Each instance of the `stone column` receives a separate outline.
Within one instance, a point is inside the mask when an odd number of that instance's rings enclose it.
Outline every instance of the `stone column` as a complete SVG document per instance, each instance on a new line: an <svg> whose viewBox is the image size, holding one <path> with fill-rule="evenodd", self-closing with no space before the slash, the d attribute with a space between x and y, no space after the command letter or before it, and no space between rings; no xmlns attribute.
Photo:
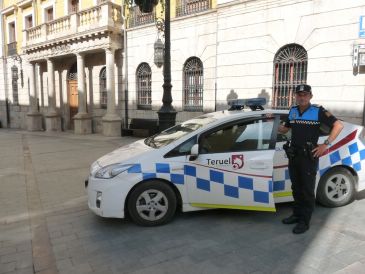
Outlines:
<svg viewBox="0 0 365 274"><path fill-rule="evenodd" d="M54 68L54 64L52 60L48 58L47 61L48 86L49 103L48 108L48 113L45 115L46 119L46 131L61 131L61 120L59 115L56 110L55 86Z"/></svg>
<svg viewBox="0 0 365 274"><path fill-rule="evenodd" d="M29 103L29 111L27 114L27 127L28 131L38 131L42 130L42 115L38 112L37 101L35 82L35 65L32 63L28 62L27 65L28 72L29 78L29 88L30 92Z"/></svg>
<svg viewBox="0 0 365 274"><path fill-rule="evenodd" d="M91 116L87 112L87 105L85 77L85 68L84 55L80 53L76 53L77 61L77 67L78 89L78 113L74 116L75 134L88 134L92 133Z"/></svg>
<svg viewBox="0 0 365 274"><path fill-rule="evenodd" d="M108 48L105 49L106 55L106 74L107 80L106 78L107 98L107 111L106 115L102 118L103 126L103 134L106 136L121 136L121 120L120 116L116 113L115 98L115 83L114 64L115 54L114 56L115 50Z"/></svg>

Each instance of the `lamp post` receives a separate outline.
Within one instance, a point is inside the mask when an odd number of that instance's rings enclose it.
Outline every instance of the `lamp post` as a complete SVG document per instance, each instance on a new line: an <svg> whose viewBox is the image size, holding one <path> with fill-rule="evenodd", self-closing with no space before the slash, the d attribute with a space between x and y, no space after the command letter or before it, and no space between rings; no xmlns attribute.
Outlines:
<svg viewBox="0 0 365 274"><path fill-rule="evenodd" d="M164 60L163 75L164 77L162 105L158 112L159 120L159 130L164 130L170 127L175 125L177 111L172 107L172 97L171 92L172 88L171 79L171 64L170 41L170 0L165 0L165 9L164 32L165 37ZM153 10L153 6L157 5L158 1L154 0L141 0L135 1L142 12L150 12ZM152 9L151 8L151 3L153 4Z"/></svg>

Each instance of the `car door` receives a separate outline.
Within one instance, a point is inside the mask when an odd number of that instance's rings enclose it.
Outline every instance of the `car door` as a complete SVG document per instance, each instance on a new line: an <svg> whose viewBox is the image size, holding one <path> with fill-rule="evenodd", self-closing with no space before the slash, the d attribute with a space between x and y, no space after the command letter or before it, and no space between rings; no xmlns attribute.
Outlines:
<svg viewBox="0 0 365 274"><path fill-rule="evenodd" d="M288 163L288 159L284 150L283 146L287 141L291 139L291 131L289 131L285 134L283 134L278 132L276 140L274 160L273 181L273 192L275 202L284 202L293 200L292 194L291 183L289 176ZM284 124L287 118L287 114L279 114L275 116L280 122L275 124Z"/></svg>
<svg viewBox="0 0 365 274"><path fill-rule="evenodd" d="M272 117L261 116L261 117L237 121L216 128L200 135L198 142L199 148L199 153L197 157L190 157L190 161L186 163L184 171L190 205L198 207L227 208L269 211L275 211L275 206L273 196L273 186L272 182L273 164L273 159L275 151L275 141L276 135L273 131L275 119Z"/></svg>

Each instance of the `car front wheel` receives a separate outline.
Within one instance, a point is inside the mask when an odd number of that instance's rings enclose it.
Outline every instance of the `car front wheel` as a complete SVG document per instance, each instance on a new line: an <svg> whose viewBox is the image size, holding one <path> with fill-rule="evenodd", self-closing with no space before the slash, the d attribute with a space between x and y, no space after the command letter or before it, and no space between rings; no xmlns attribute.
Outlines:
<svg viewBox="0 0 365 274"><path fill-rule="evenodd" d="M166 183L159 181L153 180L141 184L136 187L130 195L127 206L131 218L136 224L144 226L155 226L164 224L170 221L173 217L175 213L177 203L175 194L172 188Z"/></svg>
<svg viewBox="0 0 365 274"><path fill-rule="evenodd" d="M346 169L342 168L334 168L323 175L320 180L317 191L317 200L323 205L329 207L338 207L343 206L349 203L354 199L355 191L355 181L354 177L351 172Z"/></svg>

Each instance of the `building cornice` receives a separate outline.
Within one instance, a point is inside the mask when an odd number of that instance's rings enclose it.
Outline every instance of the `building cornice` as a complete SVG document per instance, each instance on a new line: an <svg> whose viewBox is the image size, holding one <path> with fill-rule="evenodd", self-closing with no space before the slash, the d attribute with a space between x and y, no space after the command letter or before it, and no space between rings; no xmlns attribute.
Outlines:
<svg viewBox="0 0 365 274"><path fill-rule="evenodd" d="M2 10L1 13L3 15L8 15L14 13L14 12L17 8L17 6L15 5L11 5L13 6L10 6Z"/></svg>
<svg viewBox="0 0 365 274"><path fill-rule="evenodd" d="M21 0L23 1L18 1L16 5L20 8L22 8L23 9L32 5L33 0Z"/></svg>

